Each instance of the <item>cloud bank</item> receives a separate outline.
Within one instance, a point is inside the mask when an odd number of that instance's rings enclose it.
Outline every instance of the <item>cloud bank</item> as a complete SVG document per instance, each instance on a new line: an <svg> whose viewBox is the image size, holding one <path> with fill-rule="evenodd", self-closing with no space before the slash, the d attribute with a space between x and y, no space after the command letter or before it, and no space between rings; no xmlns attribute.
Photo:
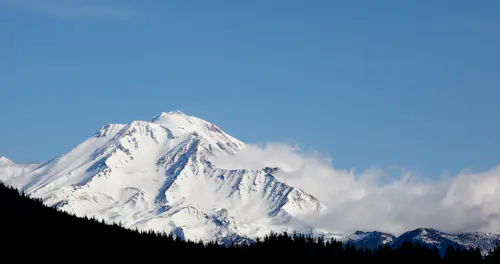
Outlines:
<svg viewBox="0 0 500 264"><path fill-rule="evenodd" d="M333 167L329 158L325 157L314 151L304 152L295 146L274 143L261 146L251 145L235 156L221 157L211 161L218 166L229 169L244 168L260 169L266 167L277 167L282 170L275 175L281 181L310 193L327 205L329 209L323 215L302 219L316 227L340 233L351 233L357 230L377 230L398 235L413 228L426 227L434 228L451 233L480 231L487 232L497 232L500 228L500 165L487 171L476 173L465 170L455 176L438 179L432 182L426 182L403 170L397 178L388 179L388 171L374 169L356 173L352 170L340 170Z"/></svg>
<svg viewBox="0 0 500 264"><path fill-rule="evenodd" d="M50 17L67 20L94 21L128 21L134 18L137 14L133 9L125 7L121 4L109 4L110 1L76 0L0 0L0 4L11 8L30 12L43 15Z"/></svg>

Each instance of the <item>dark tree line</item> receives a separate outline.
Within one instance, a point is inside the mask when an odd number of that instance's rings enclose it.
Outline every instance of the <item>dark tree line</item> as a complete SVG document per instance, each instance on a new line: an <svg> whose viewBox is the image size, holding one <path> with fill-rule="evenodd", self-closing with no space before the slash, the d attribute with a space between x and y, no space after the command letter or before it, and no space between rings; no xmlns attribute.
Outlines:
<svg viewBox="0 0 500 264"><path fill-rule="evenodd" d="M300 234L272 233L250 245L237 245L223 246L213 242L204 244L200 241L185 241L171 235L156 233L151 231L143 232L123 228L118 224L107 224L92 218L80 218L46 206L38 199L32 199L12 188L0 184L0 251L4 258L14 257L18 261L40 260L41 259L74 261L88 259L97 261L107 259L116 261L155 260L181 260L197 258L222 261L247 260L263 261L273 259L282 260L315 259L325 259L332 263L346 263L354 261L368 262L375 261L394 263L417 262L426 264L437 263L500 263L500 246L483 259L478 249L448 248L444 257L440 257L436 248L429 248L418 243L403 242L399 248L392 248L388 245L382 246L375 250L357 249L353 245L334 240L326 240Z"/></svg>

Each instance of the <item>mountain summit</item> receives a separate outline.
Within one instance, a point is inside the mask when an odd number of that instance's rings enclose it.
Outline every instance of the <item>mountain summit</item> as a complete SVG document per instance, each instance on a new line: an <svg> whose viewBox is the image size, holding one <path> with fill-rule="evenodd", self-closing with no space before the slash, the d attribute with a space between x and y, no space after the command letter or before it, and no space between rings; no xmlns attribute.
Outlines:
<svg viewBox="0 0 500 264"><path fill-rule="evenodd" d="M15 164L4 156L1 156L0 159L0 166L14 165L12 164Z"/></svg>
<svg viewBox="0 0 500 264"><path fill-rule="evenodd" d="M300 222L301 217L321 213L326 206L311 195L277 180L273 175L273 171L265 168L250 170L244 168L232 170L223 169L210 162L210 158L222 155L233 155L245 148L245 144L224 132L217 126L199 118L186 115L179 111L160 113L149 121L134 121L128 124L107 124L91 137L68 152L52 160L40 164L22 165L10 164L0 167L0 180L25 192L33 197L42 198L46 204L79 216L90 216L110 222L120 222L124 227L169 232L190 240L245 241L275 231L304 230L311 233L314 229Z"/></svg>
<svg viewBox="0 0 500 264"><path fill-rule="evenodd" d="M213 124L199 118L187 115L178 110L176 111L172 111L167 113L163 112L152 119L151 123L160 125L167 129L170 137L179 137L185 134L191 133L201 137L210 144L218 146L221 149L229 154L234 154L244 147L244 143L232 137L221 130L220 128Z"/></svg>

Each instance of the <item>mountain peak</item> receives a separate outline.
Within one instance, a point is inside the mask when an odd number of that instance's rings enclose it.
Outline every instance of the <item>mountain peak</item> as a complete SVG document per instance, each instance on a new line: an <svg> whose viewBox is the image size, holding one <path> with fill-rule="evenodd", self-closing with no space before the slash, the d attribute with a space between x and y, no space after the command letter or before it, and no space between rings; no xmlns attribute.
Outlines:
<svg viewBox="0 0 500 264"><path fill-rule="evenodd" d="M1 156L0 159L0 166L5 165L12 165L15 164L4 156Z"/></svg>
<svg viewBox="0 0 500 264"><path fill-rule="evenodd" d="M186 115L184 113L179 110L174 110L176 111L171 111L166 114L168 114L172 115L173 114L182 115Z"/></svg>
<svg viewBox="0 0 500 264"><path fill-rule="evenodd" d="M161 125L167 128L172 131L181 130L185 133L190 133L199 130L203 130L207 124L211 124L210 123L199 118L195 117L189 116L178 110L174 110L176 111L163 112L153 118L150 122Z"/></svg>
<svg viewBox="0 0 500 264"><path fill-rule="evenodd" d="M200 118L193 116L189 116L178 110L175 111L163 112L153 118L150 122L159 125L167 129L170 134L174 137L178 137L187 134L192 134L201 137L209 143L225 151L232 153L242 148L244 144L221 130L220 128L213 124Z"/></svg>
<svg viewBox="0 0 500 264"><path fill-rule="evenodd" d="M415 229L412 231L414 232L426 234L427 233L440 233L440 231L436 229L432 228L423 227Z"/></svg>
<svg viewBox="0 0 500 264"><path fill-rule="evenodd" d="M183 116L187 117L188 116L179 110L173 110L175 111L163 112L162 112L158 115L153 118L152 121L156 120L160 118L176 115L179 116Z"/></svg>
<svg viewBox="0 0 500 264"><path fill-rule="evenodd" d="M395 238L393 235L376 231L365 231L357 230L353 235L347 236L345 241L352 244L356 247L361 248L375 249L379 247L379 245L383 245L392 243Z"/></svg>

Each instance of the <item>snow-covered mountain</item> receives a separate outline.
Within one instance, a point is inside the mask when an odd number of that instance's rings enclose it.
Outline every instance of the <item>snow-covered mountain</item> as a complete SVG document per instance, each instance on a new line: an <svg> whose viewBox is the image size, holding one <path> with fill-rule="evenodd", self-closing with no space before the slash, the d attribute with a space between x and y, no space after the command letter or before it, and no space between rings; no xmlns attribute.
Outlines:
<svg viewBox="0 0 500 264"><path fill-rule="evenodd" d="M381 245L391 245L391 244L395 238L393 235L376 231L369 232L361 231L357 231L350 235L343 238L343 242L351 244L357 248L363 248L372 250L377 249Z"/></svg>
<svg viewBox="0 0 500 264"><path fill-rule="evenodd" d="M271 231L279 232L283 231L304 233L338 239L351 243L358 247L375 248L380 244L398 245L407 239L446 249L449 244L480 248L484 253L500 240L500 235L484 233L450 235L433 229L416 229L397 237L381 232L357 232L348 236L333 233L304 224L303 219L322 214L328 206L306 192L282 182L274 176L280 168L267 168L251 169L245 168L225 169L212 162L214 157L234 155L248 146L224 132L214 124L178 111L159 114L149 121L134 121L128 124L109 124L104 126L92 136L68 152L54 159L38 164L16 164L4 157L0 157L0 181L24 191L31 196L43 199L46 205L55 207L78 216L90 216L110 222L120 222L124 227L169 232L186 239L195 240L227 242L242 242L266 235Z"/></svg>
<svg viewBox="0 0 500 264"><path fill-rule="evenodd" d="M358 248L376 249L380 245L387 245L397 249L405 240L413 243L417 242L421 244L426 245L430 248L436 247L439 253L443 256L446 250L449 246L467 248L480 248L481 254L486 255L490 249L494 248L496 243L500 243L500 234L486 233L479 232L455 234L450 234L431 228L418 228L404 233L397 237L390 234L376 231L365 232L363 231L357 231L353 234L343 237L342 239L344 243L349 243Z"/></svg>
<svg viewBox="0 0 500 264"><path fill-rule="evenodd" d="M120 222L124 227L170 232L191 240L217 240L222 242L228 239L242 241L264 235L272 231L297 230L307 232L315 232L313 228L301 223L301 217L319 214L327 207L311 195L277 180L273 175L277 168L247 169L243 168L230 170L219 168L211 162L210 158L221 155L233 155L247 146L244 143L232 137L213 124L198 118L177 111L159 114L150 121L134 121L129 124L107 124L91 137L70 151L52 160L39 164L17 165L4 158L0 159L0 180L24 191L33 197L42 198L47 205L56 207L78 216L91 216L110 222Z"/></svg>
<svg viewBox="0 0 500 264"><path fill-rule="evenodd" d="M446 234L446 237L451 240L466 248L479 248L482 255L486 255L490 249L494 249L496 244L500 244L500 234L489 233L479 232L473 232L469 233L458 234L454 235Z"/></svg>
<svg viewBox="0 0 500 264"><path fill-rule="evenodd" d="M5 157L3 156L1 157L0 158L0 166L10 166L14 165L14 163Z"/></svg>
<svg viewBox="0 0 500 264"><path fill-rule="evenodd" d="M486 233L476 232L472 233L452 234L448 234L432 228L419 228L407 232L401 235L393 241L391 245L394 247L400 246L405 240L414 242L418 241L420 244L424 244L431 248L435 246L441 255L444 255L446 250L449 246L453 246L455 248L459 246L465 248L479 248L482 254L485 255L490 249L495 247L495 243L500 243L500 234Z"/></svg>
<svg viewBox="0 0 500 264"><path fill-rule="evenodd" d="M455 241L449 239L447 234L438 230L430 228L419 228L414 230L409 231L401 235L394 240L392 244L393 247L399 247L402 243L406 241L411 242L419 242L420 244L428 246L430 248L436 247L438 251L441 255L444 255L446 250L450 246L457 247L461 245Z"/></svg>

